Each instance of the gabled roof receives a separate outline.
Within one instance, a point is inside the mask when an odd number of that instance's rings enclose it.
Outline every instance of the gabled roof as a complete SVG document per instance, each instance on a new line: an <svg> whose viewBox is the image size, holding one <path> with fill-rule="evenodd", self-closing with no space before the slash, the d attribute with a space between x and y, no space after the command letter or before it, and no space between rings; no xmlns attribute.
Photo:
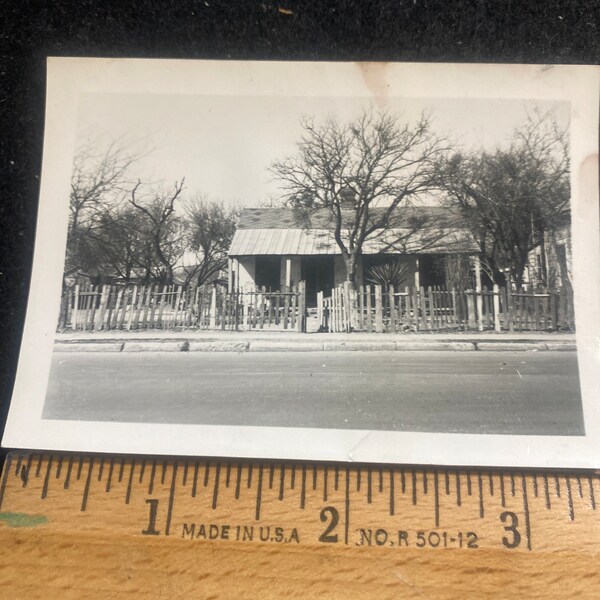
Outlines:
<svg viewBox="0 0 600 600"><path fill-rule="evenodd" d="M331 212L327 209L320 209L311 213L309 227L305 227L306 222L290 208L243 208L240 214L237 225L237 229L296 229L300 228L321 229L333 229L334 225ZM389 220L389 228L398 227L396 228L410 227L413 220L425 220L430 226L445 227L461 227L463 223L459 213L446 207L438 206L416 206L396 209ZM342 210L342 219L344 223L351 223L355 215L354 210ZM371 220L376 221L386 209L377 207L370 210Z"/></svg>
<svg viewBox="0 0 600 600"><path fill-rule="evenodd" d="M332 215L327 209L317 211L310 216L309 224L303 224L291 208L246 208L241 211L236 231L229 250L229 256L272 255L327 255L342 254L335 239ZM398 254L419 253L423 254L446 253L475 253L480 250L471 233L464 227L458 214L444 207L432 206L403 208L390 217L388 228L378 230L364 241L362 254ZM348 223L354 219L354 210L343 211L342 221ZM385 209L377 208L371 210L371 218L375 221ZM345 242L349 235L342 232L342 238Z"/></svg>

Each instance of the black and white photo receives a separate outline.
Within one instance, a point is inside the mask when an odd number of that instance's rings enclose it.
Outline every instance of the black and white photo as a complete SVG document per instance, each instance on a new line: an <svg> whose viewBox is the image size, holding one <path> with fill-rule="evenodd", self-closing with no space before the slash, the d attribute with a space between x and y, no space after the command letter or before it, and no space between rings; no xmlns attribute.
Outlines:
<svg viewBox="0 0 600 600"><path fill-rule="evenodd" d="M564 467L600 466L600 407L597 399L600 277L598 177L598 69L563 66L49 59L44 164L31 292L15 390L3 445L68 450L325 460Z"/></svg>

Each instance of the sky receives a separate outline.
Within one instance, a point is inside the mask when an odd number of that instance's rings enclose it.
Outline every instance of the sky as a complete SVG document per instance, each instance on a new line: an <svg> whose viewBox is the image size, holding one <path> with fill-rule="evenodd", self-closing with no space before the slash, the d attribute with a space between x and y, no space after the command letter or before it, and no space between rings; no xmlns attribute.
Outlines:
<svg viewBox="0 0 600 600"><path fill-rule="evenodd" d="M140 156L130 168L130 178L150 182L163 182L167 187L184 177L186 194L190 197L199 194L237 206L256 206L280 195L280 188L268 170L273 161L293 155L302 133L301 116L313 116L317 122L332 115L346 122L372 106L367 98L329 97L212 96L156 94L89 94L81 97L78 114L78 145L91 145L99 151L114 141L126 151ZM552 111L560 126L568 125L569 103L500 99L392 98L371 108L386 111L405 121L414 122L424 110L430 115L435 132L454 140L467 150L482 147L488 149L508 143L514 128L520 126L532 110Z"/></svg>

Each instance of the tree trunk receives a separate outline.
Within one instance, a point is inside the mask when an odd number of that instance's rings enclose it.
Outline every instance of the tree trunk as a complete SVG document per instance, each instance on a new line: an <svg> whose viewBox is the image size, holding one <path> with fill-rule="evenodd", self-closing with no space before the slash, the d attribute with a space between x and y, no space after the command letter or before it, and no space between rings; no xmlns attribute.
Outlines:
<svg viewBox="0 0 600 600"><path fill-rule="evenodd" d="M352 290L356 289L356 275L358 262L357 259L357 253L350 253L344 255L344 259L346 268L346 279L349 285Z"/></svg>

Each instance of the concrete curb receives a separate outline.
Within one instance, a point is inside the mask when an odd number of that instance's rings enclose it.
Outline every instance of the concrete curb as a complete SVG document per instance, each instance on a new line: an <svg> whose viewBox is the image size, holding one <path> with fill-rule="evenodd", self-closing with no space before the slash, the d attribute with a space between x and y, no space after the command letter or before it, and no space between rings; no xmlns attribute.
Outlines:
<svg viewBox="0 0 600 600"><path fill-rule="evenodd" d="M397 350L400 351L476 351L477 347L475 343L471 342L439 342L433 341L431 342L397 342Z"/></svg>
<svg viewBox="0 0 600 600"><path fill-rule="evenodd" d="M319 342L305 342L299 343L291 341L269 341L257 340L249 343L249 352L300 352L323 351L323 343Z"/></svg>
<svg viewBox="0 0 600 600"><path fill-rule="evenodd" d="M539 351L546 351L547 349L545 342L477 342L477 349L480 351L528 351L532 352Z"/></svg>
<svg viewBox="0 0 600 600"><path fill-rule="evenodd" d="M225 341L215 340L209 341L197 340L153 340L125 341L117 340L97 341L65 341L55 342L55 351L61 352L237 352L340 352L357 351L361 352L384 351L400 352L411 351L480 351L488 352L517 351L527 352L550 351L577 351L576 343L571 341L479 341L471 339L463 341L413 340L377 341L353 340L345 341L336 340L329 342L325 341L271 340Z"/></svg>
<svg viewBox="0 0 600 600"><path fill-rule="evenodd" d="M122 352L178 352L187 351L189 346L188 342L159 341L161 342L125 342Z"/></svg>
<svg viewBox="0 0 600 600"><path fill-rule="evenodd" d="M249 342L222 342L200 341L189 341L188 352L247 352L250 344Z"/></svg>
<svg viewBox="0 0 600 600"><path fill-rule="evenodd" d="M344 342L335 341L333 342L324 342L322 345L322 350L327 351L396 351L396 342L392 341L370 342L366 341L360 342L352 342L354 341Z"/></svg>
<svg viewBox="0 0 600 600"><path fill-rule="evenodd" d="M61 342L54 344L54 350L61 352L121 352L123 349L124 343L120 342L107 342L69 343Z"/></svg>
<svg viewBox="0 0 600 600"><path fill-rule="evenodd" d="M546 349L549 351L577 351L577 346L575 342L568 342L545 342Z"/></svg>

